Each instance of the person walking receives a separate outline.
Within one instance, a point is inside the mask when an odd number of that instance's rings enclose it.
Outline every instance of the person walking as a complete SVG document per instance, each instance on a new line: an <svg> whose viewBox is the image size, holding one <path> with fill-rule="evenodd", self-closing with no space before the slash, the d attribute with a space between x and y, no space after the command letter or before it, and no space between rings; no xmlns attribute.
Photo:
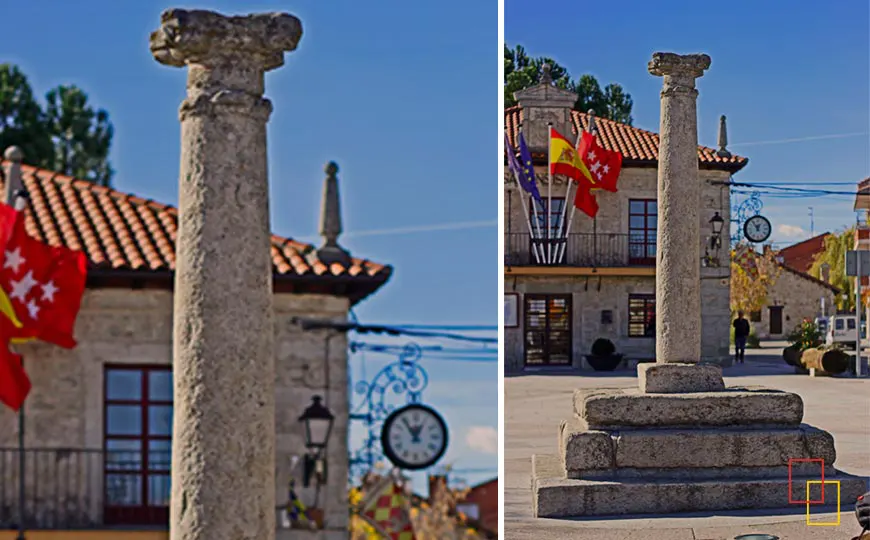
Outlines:
<svg viewBox="0 0 870 540"><path fill-rule="evenodd" d="M747 340L750 333L750 325L748 320L744 318L744 314L743 311L738 311L737 318L733 321L735 349L736 363L744 363Z"/></svg>

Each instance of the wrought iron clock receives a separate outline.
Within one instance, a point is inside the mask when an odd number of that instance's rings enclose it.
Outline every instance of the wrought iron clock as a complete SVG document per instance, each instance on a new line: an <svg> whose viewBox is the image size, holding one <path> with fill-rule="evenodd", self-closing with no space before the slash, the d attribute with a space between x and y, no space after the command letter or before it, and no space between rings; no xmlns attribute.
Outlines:
<svg viewBox="0 0 870 540"><path fill-rule="evenodd" d="M770 236L772 232L771 222L766 218L760 215L756 215L747 219L744 224L744 235L749 242L758 243L766 241Z"/></svg>
<svg viewBox="0 0 870 540"><path fill-rule="evenodd" d="M441 416L432 408L419 404L410 404L392 412L385 420L382 428L381 439L384 454L390 462L400 469L409 470L419 470L431 467L443 456L447 448L448 438L447 425Z"/></svg>

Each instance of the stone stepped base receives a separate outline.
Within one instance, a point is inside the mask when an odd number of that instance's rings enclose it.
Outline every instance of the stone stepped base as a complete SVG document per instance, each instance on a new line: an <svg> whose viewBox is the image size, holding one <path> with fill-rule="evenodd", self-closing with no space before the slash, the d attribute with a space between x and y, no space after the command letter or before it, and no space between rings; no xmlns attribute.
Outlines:
<svg viewBox="0 0 870 540"><path fill-rule="evenodd" d="M616 481L568 479L557 455L537 455L532 458L533 511L536 517L557 518L591 516L692 512L713 510L724 511L729 510L786 508L791 506L806 508L806 504L789 505L787 476L776 478L750 478L703 480L687 479L627 479ZM811 512L837 506L837 488L833 481L840 481L840 502L845 512L858 496L867 491L867 479L835 471L834 475L825 474L824 498L825 504L811 505ZM792 479L792 500L806 499L807 480L820 481L820 475L796 476ZM821 484L810 485L810 500L821 500Z"/></svg>
<svg viewBox="0 0 870 540"><path fill-rule="evenodd" d="M563 464L570 477L583 477L584 472L616 470L625 468L644 469L662 468L681 469L746 467L786 467L791 459L796 460L821 459L825 465L832 465L836 458L833 436L828 433L808 425L786 428L751 429L743 428L670 429L590 430L581 419L562 422L558 445ZM821 463L814 462L814 474L820 474Z"/></svg>
<svg viewBox="0 0 870 540"><path fill-rule="evenodd" d="M800 425L803 417L803 402L800 395L761 387L731 387L724 390L683 394L647 394L637 388L621 389L585 389L574 391L574 414L586 422L589 428L605 430L639 428L758 427L784 427Z"/></svg>

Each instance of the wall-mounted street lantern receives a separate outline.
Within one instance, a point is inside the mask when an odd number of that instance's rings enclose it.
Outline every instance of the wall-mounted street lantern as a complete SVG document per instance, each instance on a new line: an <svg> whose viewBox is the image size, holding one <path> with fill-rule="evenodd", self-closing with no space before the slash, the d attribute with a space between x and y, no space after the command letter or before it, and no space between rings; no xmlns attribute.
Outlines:
<svg viewBox="0 0 870 540"><path fill-rule="evenodd" d="M331 411L323 405L321 396L314 396L311 403L298 419L304 424L305 434L305 444L307 451L304 462L304 468L303 485L306 487L310 486L312 478L316 478L318 485L324 484L327 478L326 449L333 425L334 417Z"/></svg>
<svg viewBox="0 0 870 540"><path fill-rule="evenodd" d="M721 235L724 224L724 219L720 216L719 212L715 212L714 216L709 221L711 228L712 234L710 239L711 249L716 250L721 249Z"/></svg>

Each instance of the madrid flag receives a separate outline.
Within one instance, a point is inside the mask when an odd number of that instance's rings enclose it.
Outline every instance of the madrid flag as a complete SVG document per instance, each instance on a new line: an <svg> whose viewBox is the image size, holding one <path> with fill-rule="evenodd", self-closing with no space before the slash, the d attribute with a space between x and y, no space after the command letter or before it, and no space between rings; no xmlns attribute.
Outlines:
<svg viewBox="0 0 870 540"><path fill-rule="evenodd" d="M2 317L4 338L11 338L12 342L36 338L66 348L74 348L76 343L73 337L75 321L79 310L85 287L86 275L86 259L84 253L59 246L50 246L28 236L24 223L24 213L16 212L16 218L9 232L3 255L3 263L0 269L0 285L14 313L12 317ZM0 311L5 312L0 304Z"/></svg>

